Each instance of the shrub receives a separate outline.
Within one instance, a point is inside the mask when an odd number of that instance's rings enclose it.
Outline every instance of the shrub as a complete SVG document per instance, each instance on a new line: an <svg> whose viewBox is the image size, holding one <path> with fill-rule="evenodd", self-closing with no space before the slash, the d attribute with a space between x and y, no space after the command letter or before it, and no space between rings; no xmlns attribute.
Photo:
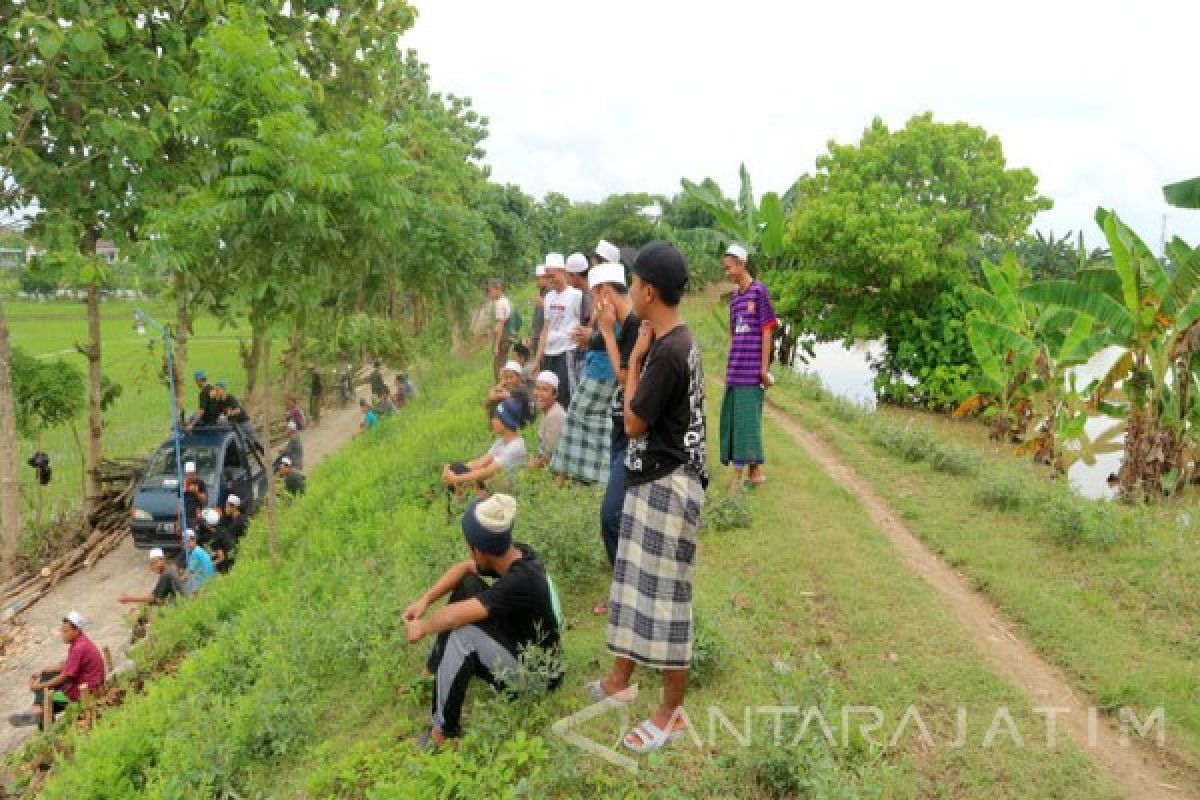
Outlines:
<svg viewBox="0 0 1200 800"><path fill-rule="evenodd" d="M689 673L689 685L699 688L709 684L724 666L728 649L719 632L718 628L710 623L706 616L696 610L693 622L694 630L692 662Z"/></svg>
<svg viewBox="0 0 1200 800"><path fill-rule="evenodd" d="M722 495L710 500L706 501L704 511L701 530L721 533L751 528L753 521L753 516L749 500L742 492L729 495Z"/></svg>
<svg viewBox="0 0 1200 800"><path fill-rule="evenodd" d="M1028 506L1025 484L1014 476L1008 475L1001 475L989 479L977 488L975 495L975 502L987 508L1003 511L1016 510Z"/></svg>

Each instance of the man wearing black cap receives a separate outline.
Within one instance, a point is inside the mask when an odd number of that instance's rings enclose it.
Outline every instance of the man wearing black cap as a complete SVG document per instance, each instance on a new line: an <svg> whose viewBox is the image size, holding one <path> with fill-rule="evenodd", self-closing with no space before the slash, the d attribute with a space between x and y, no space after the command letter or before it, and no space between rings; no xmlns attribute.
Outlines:
<svg viewBox="0 0 1200 800"><path fill-rule="evenodd" d="M616 659L608 676L587 686L594 699L621 698L630 685L635 664L663 671L663 700L652 715L622 739L625 746L639 753L650 752L679 737L687 723L682 710L692 652L692 588L698 531L707 483L704 379L698 346L677 310L687 283L687 264L677 249L661 240L642 247L634 264L630 298L641 325L629 362L626 380L624 426L629 439L625 465L625 492L613 580L609 596L608 649Z"/></svg>
<svg viewBox="0 0 1200 800"><path fill-rule="evenodd" d="M527 451L524 440L519 432L525 407L515 398L508 398L501 402L492 413L490 420L491 429L498 437L489 450L482 457L466 462L455 462L444 466L441 477L444 484L452 490L475 482L481 490L487 481L506 470L511 476L527 464Z"/></svg>
<svg viewBox="0 0 1200 800"><path fill-rule="evenodd" d="M429 750L460 734L461 711L471 677L480 677L496 687L506 672L517 668L519 652L530 645L557 652L560 642L561 612L556 593L543 563L532 549L511 539L517 503L510 495L498 494L469 504L461 523L470 558L453 566L402 613L408 642L414 645L426 636L436 636L426 667L435 675L432 708L432 727L417 742ZM449 593L449 602L426 619L428 606ZM489 586L479 576L495 577ZM552 688L558 684L561 672L551 680Z"/></svg>

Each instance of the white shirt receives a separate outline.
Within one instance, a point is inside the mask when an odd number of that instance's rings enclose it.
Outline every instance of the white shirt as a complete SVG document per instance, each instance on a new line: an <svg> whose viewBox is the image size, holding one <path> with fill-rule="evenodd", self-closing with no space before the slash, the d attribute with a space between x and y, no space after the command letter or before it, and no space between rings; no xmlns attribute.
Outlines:
<svg viewBox="0 0 1200 800"><path fill-rule="evenodd" d="M509 300L506 296L502 296L493 302L493 318L495 322L506 321L511 314L511 304Z"/></svg>
<svg viewBox="0 0 1200 800"><path fill-rule="evenodd" d="M573 350L577 347L570 334L581 322L582 293L579 289L568 287L561 292L549 290L544 298L544 312L547 337L545 355L554 356Z"/></svg>
<svg viewBox="0 0 1200 800"><path fill-rule="evenodd" d="M527 459L527 452L525 442L522 436L518 435L510 442L506 444L502 438L498 438L487 453L492 456L495 462L505 469L511 471L515 471L526 465Z"/></svg>

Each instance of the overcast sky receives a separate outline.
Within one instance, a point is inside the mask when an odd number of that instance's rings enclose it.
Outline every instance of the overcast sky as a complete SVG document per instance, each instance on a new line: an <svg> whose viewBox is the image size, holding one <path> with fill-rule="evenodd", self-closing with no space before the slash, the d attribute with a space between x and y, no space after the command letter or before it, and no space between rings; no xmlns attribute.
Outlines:
<svg viewBox="0 0 1200 800"><path fill-rule="evenodd" d="M1200 245L1200 213L1167 208L1161 198L1161 184L1200 174L1200 103L1195 103L1200 2L1145 0L1137 4L1093 1L909 2L722 0L510 0L415 0L420 16L405 41L429 64L437 88L471 97L491 122L487 159L497 180L517 183L536 197L556 189L579 201L624 191L677 192L680 177L715 177L729 193L736 188L738 163L745 162L759 192L783 189L812 166L829 139L854 143L875 114L897 128L915 113L932 110L938 120L979 124L1001 138L1010 165L1030 167L1056 206L1034 222L1042 230L1084 230L1090 244L1100 244L1091 214L1098 204L1115 207L1156 250L1165 213L1167 230Z"/></svg>

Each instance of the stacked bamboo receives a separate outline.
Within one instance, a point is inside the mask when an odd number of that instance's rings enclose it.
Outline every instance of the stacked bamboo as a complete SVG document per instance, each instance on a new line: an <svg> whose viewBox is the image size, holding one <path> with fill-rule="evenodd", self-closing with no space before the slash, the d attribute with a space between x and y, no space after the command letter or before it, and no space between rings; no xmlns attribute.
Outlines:
<svg viewBox="0 0 1200 800"><path fill-rule="evenodd" d="M75 543L35 573L26 573L11 581L0 592L0 603L4 608L3 619L10 620L31 606L65 578L83 568L90 568L106 554L115 549L128 534L132 500L144 468L143 460L104 460L97 473L101 490L91 514L78 515L65 523L68 527L63 533L62 541Z"/></svg>

